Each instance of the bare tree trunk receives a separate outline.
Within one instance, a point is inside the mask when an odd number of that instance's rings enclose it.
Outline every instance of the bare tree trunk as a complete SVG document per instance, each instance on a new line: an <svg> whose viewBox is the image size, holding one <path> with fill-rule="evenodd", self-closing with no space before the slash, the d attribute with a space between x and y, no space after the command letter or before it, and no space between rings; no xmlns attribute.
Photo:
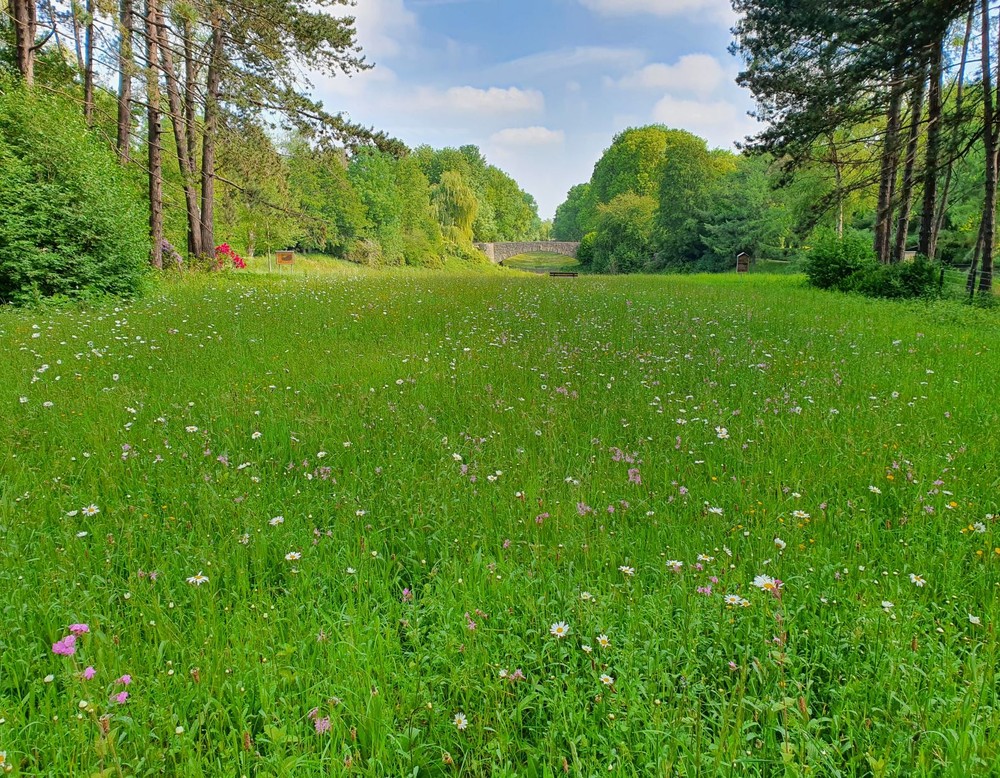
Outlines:
<svg viewBox="0 0 1000 778"><path fill-rule="evenodd" d="M991 49L989 0L982 0L982 55L984 103L984 140L987 159L982 231L983 243L979 289L980 293L992 293L993 261L997 196L997 136L995 130L995 108L991 66Z"/></svg>
<svg viewBox="0 0 1000 778"><path fill-rule="evenodd" d="M194 40L191 21L185 17L182 24L185 65L185 77L184 112L186 126L189 164L191 173L196 174L197 145L196 114L196 99L198 70L194 50Z"/></svg>
<svg viewBox="0 0 1000 778"><path fill-rule="evenodd" d="M34 82L35 41L37 29L37 21L34 0L11 0L10 8L14 26L17 67L26 84L31 87Z"/></svg>
<svg viewBox="0 0 1000 778"><path fill-rule="evenodd" d="M201 216L198 200L198 195L194 173L194 166L190 158L184 124L185 120L179 86L165 24L161 15L157 23L160 33L160 49L162 66L166 81L170 117L177 151L177 158L184 189L188 224L188 251L195 256L202 256L201 237Z"/></svg>
<svg viewBox="0 0 1000 778"><path fill-rule="evenodd" d="M951 156L949 160L944 183L942 188L935 228L935 239L942 229L947 212L947 208L954 169L954 157L957 152L961 136L961 127L963 115L964 90L969 51L976 8L972 8L967 18L966 29L958 77L955 111L955 121L950 151Z"/></svg>
<svg viewBox="0 0 1000 778"><path fill-rule="evenodd" d="M77 63L77 67L80 72L84 72L85 66L82 44L82 34L80 20L80 8L78 0L71 0L71 9L72 23L74 38L74 46Z"/></svg>
<svg viewBox="0 0 1000 778"><path fill-rule="evenodd" d="M894 75L895 82L892 87L886 132L883 143L878 204L875 232L875 253L881 262L888 263L890 258L893 207L899 159L898 149L903 89L902 79L897 69Z"/></svg>
<svg viewBox="0 0 1000 778"><path fill-rule="evenodd" d="M150 261L153 267L162 270L163 260L163 199L162 154L159 76L157 64L159 58L157 25L158 17L157 0L146 0L147 99L148 105L148 153L151 251Z"/></svg>
<svg viewBox="0 0 1000 778"><path fill-rule="evenodd" d="M207 73L205 115L203 133L201 227L201 250L206 254L213 252L215 247L214 224L214 194L216 147L220 109L219 102L223 48L223 34L219 14L215 10L212 21L211 51Z"/></svg>
<svg viewBox="0 0 1000 778"><path fill-rule="evenodd" d="M931 261L935 259L938 234L936 212L937 203L941 136L942 104L942 70L944 47L942 41L938 41L932 53L928 95L928 119L923 188L924 189L918 252Z"/></svg>
<svg viewBox="0 0 1000 778"><path fill-rule="evenodd" d="M901 184L900 203L895 244L892 255L892 262L901 262L906 254L913 200L914 184L914 172L916 163L925 89L925 76L922 70L914 87L912 96L909 134L903 176Z"/></svg>
<svg viewBox="0 0 1000 778"><path fill-rule="evenodd" d="M971 298L975 295L978 272L978 268L983 246L983 230L984 224L981 223L968 276L966 286L967 292Z"/></svg>
<svg viewBox="0 0 1000 778"><path fill-rule="evenodd" d="M120 16L121 34L119 52L119 87L116 147L120 161L125 164L129 161L131 128L132 77L133 57L132 49L133 33L133 9L132 0L121 0Z"/></svg>
<svg viewBox="0 0 1000 778"><path fill-rule="evenodd" d="M88 125L92 127L94 115L94 71L93 67L94 51L94 18L95 10L93 0L86 0L86 12L87 16L85 32L84 93L84 115Z"/></svg>

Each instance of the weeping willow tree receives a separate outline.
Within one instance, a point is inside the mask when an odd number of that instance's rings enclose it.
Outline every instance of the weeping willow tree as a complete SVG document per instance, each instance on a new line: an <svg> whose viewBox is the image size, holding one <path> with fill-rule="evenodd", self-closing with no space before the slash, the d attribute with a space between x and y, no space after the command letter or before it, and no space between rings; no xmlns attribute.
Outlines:
<svg viewBox="0 0 1000 778"><path fill-rule="evenodd" d="M478 213L479 205L475 194L458 172L446 171L441 176L440 182L433 189L433 202L438 212L438 218L446 238L460 245L470 245L473 237L473 226Z"/></svg>

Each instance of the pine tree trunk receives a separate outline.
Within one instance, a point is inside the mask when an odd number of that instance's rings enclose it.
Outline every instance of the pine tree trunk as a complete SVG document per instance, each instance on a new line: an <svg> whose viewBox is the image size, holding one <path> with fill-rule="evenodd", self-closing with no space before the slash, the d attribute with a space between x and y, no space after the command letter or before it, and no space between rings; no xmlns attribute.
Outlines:
<svg viewBox="0 0 1000 778"><path fill-rule="evenodd" d="M898 147L901 118L903 87L901 75L897 71L894 76L895 82L892 88L881 162L880 183L875 233L875 252L880 262L889 263L890 257L893 206L899 159Z"/></svg>
<svg viewBox="0 0 1000 778"><path fill-rule="evenodd" d="M193 31L190 20L185 18L182 22L182 28L185 63L185 79L184 112L188 149L188 156L191 174L196 174L197 142L197 130L196 101L198 71L195 60Z"/></svg>
<svg viewBox="0 0 1000 778"><path fill-rule="evenodd" d="M940 201L935 226L935 239L940 234L946 216L954 168L954 159L958 152L961 139L961 129L963 117L965 77L967 69L969 50L972 36L975 13L974 7L967 16L966 29L957 82L954 122L951 145L949 149L950 155L944 183L942 187Z"/></svg>
<svg viewBox="0 0 1000 778"><path fill-rule="evenodd" d="M220 108L219 101L223 47L223 37L220 19L217 12L213 17L212 28L211 50L206 81L206 98L203 134L201 224L201 244L204 255L212 255L215 245L214 226L214 192L216 148Z"/></svg>
<svg viewBox="0 0 1000 778"><path fill-rule="evenodd" d="M987 163L986 168L982 233L983 241L979 287L980 293L992 293L993 265L997 195L997 137L995 129L995 107L990 55L992 50L990 31L989 0L982 0L982 48L984 111L984 139Z"/></svg>
<svg viewBox="0 0 1000 778"><path fill-rule="evenodd" d="M170 117L177 151L177 158L184 189L188 226L188 251L195 256L202 256L201 241L201 218L196 183L193 173L193 166L189 157L187 138L185 133L183 108L178 81L169 42L166 38L166 29L161 15L159 19L161 62L166 81Z"/></svg>
<svg viewBox="0 0 1000 778"><path fill-rule="evenodd" d="M157 0L146 0L147 93L148 111L148 159L149 181L151 255L150 260L153 267L161 270L163 263L163 239L164 235L163 212L162 154L159 79L157 64L159 58L157 25L158 17Z"/></svg>
<svg viewBox="0 0 1000 778"><path fill-rule="evenodd" d="M830 144L831 154L830 160L834 168L835 176L835 189L837 213L837 232L838 238L842 239L844 235L845 221L845 209L843 185L843 177L842 164L838 152L834 135L832 133L828 139Z"/></svg>
<svg viewBox="0 0 1000 778"><path fill-rule="evenodd" d="M84 91L84 115L88 125L92 127L94 116L94 18L95 10L93 0L87 0L86 6L87 20L85 31Z"/></svg>
<svg viewBox="0 0 1000 778"><path fill-rule="evenodd" d="M984 224L981 223L975 247L966 285L969 296L973 297L976 290L979 263L982 252L983 244L983 230Z"/></svg>
<svg viewBox="0 0 1000 778"><path fill-rule="evenodd" d="M892 262L902 262L906 254L914 189L914 172L916 163L926 81L922 71L911 97L911 109L909 135L900 195L898 223L896 229L896 240L892 255Z"/></svg>
<svg viewBox="0 0 1000 778"><path fill-rule="evenodd" d="M11 0L10 8L14 27L17 68L25 82L30 87L34 82L34 45L36 36L37 22L34 0Z"/></svg>
<svg viewBox="0 0 1000 778"><path fill-rule="evenodd" d="M942 110L942 86L943 42L939 41L932 52L928 93L928 117L924 175L923 176L923 202L919 237L918 252L932 262L935 258L937 239L937 221L936 214L940 157Z"/></svg>
<svg viewBox="0 0 1000 778"><path fill-rule="evenodd" d="M121 34L119 49L119 84L116 149L121 163L125 164L129 161L131 132L132 74L133 7L132 0L121 0L120 16Z"/></svg>

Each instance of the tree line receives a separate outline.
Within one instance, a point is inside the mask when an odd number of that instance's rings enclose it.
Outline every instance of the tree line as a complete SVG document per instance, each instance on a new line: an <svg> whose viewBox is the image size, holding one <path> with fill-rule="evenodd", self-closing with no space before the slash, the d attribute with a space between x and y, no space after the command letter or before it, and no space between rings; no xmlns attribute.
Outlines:
<svg viewBox="0 0 1000 778"><path fill-rule="evenodd" d="M472 241L535 239L542 228L534 200L503 172L487 164L478 148L411 150L399 140L328 111L310 95L302 73L346 77L372 67L355 41L354 19L344 13L349 0L25 0L8 0L0 5L0 67L17 75L0 83L10 100L17 89L38 99L74 102L89 134L102 140L141 185L148 212L149 263L158 268L179 258L212 260L219 237L247 252L294 247L366 262L432 264L449 255L470 256Z"/></svg>
<svg viewBox="0 0 1000 778"><path fill-rule="evenodd" d="M866 233L874 261L891 266L915 255L968 270L968 291L991 292L993 284L997 202L998 106L1000 19L987 0L837 0L821 3L788 3L783 0L733 0L738 14L732 49L745 65L737 81L754 95L763 130L743 143L738 154L711 150L697 137L661 126L630 129L618 135L595 168L591 181L571 189L552 226L556 238L584 240L584 256L598 270L622 272L670 267L693 269L730 268L739 250L761 257L791 258L818 242L818 231L831 230L841 239L849 230Z"/></svg>

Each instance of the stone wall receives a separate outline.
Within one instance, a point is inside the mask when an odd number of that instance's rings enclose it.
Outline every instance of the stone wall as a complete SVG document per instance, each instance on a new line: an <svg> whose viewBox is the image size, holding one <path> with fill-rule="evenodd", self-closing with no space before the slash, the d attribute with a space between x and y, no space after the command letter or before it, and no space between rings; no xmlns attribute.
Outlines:
<svg viewBox="0 0 1000 778"><path fill-rule="evenodd" d="M542 252L559 254L576 258L580 242L537 241L535 242L478 243L473 244L475 248L481 251L495 264L502 264L506 259L526 253Z"/></svg>

